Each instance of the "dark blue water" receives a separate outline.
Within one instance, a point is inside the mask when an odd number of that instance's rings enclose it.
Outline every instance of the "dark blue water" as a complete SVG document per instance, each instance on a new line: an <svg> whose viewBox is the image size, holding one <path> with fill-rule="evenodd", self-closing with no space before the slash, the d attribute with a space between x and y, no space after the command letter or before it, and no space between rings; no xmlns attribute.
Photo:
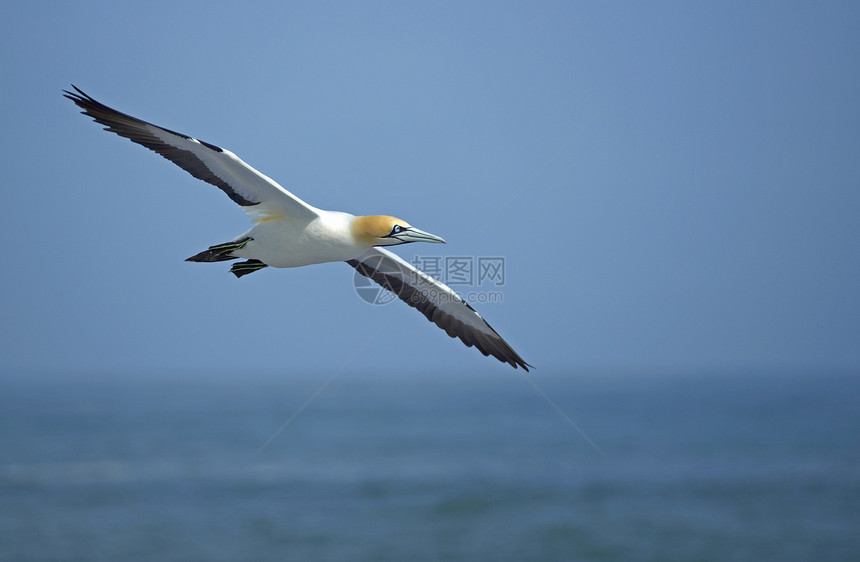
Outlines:
<svg viewBox="0 0 860 562"><path fill-rule="evenodd" d="M328 377L257 381L237 374L234 380L59 377L41 381L4 380L0 392L0 559L5 560L384 560L858 560L860 550L860 376L797 375L701 376L598 376L539 374L534 379L606 454L597 453L526 381L511 372L492 376L373 378L346 372L329 384L262 452L257 450Z"/></svg>

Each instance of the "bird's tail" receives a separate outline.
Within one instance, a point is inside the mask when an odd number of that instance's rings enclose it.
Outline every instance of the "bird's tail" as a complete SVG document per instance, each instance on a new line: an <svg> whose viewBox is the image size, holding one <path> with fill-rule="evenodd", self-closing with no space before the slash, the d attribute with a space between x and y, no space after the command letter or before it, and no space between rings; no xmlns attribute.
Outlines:
<svg viewBox="0 0 860 562"><path fill-rule="evenodd" d="M229 260L239 258L230 254L235 251L243 247L254 238L248 236L241 239L235 240L227 243L211 246L206 250L186 259L186 261L203 262L215 262Z"/></svg>

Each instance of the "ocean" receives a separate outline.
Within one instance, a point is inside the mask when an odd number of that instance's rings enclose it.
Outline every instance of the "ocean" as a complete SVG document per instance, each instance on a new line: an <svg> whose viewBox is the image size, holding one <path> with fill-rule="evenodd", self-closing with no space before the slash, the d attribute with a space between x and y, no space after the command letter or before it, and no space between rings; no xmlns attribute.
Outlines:
<svg viewBox="0 0 860 562"><path fill-rule="evenodd" d="M502 370L492 374L454 375L343 373L325 385L330 375L267 377L78 375L0 379L0 559L5 561L388 560L812 561L860 559L860 374L619 374L535 373L532 378L588 440L517 372Z"/></svg>

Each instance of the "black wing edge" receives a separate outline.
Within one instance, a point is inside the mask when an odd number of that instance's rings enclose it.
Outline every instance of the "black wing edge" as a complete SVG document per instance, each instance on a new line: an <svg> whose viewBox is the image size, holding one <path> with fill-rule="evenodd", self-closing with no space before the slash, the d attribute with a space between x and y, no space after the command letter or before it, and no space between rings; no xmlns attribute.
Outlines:
<svg viewBox="0 0 860 562"><path fill-rule="evenodd" d="M216 152L224 152L220 147L139 119L116 110L99 102L72 84L74 92L63 90L63 96L72 101L82 109L82 113L91 117L98 123L105 125L105 130L115 133L155 152L187 171L196 178L216 186L223 191L236 203L241 206L251 206L259 203L247 199L235 191L232 186L216 175L193 153L168 144L148 131L145 126L155 127L183 139L195 141Z"/></svg>
<svg viewBox="0 0 860 562"><path fill-rule="evenodd" d="M385 274L358 260L353 259L346 262L362 275L372 280L384 288L394 293L399 299L420 312L429 320L441 328L452 338L459 338L468 348L473 346L485 356L491 355L500 361L509 364L515 369L519 367L527 372L534 367L523 360L511 347L486 321L481 318L496 337L494 338L485 334L469 331L462 322L436 307L420 290L405 283L397 277ZM469 309L478 314L469 304L464 302Z"/></svg>

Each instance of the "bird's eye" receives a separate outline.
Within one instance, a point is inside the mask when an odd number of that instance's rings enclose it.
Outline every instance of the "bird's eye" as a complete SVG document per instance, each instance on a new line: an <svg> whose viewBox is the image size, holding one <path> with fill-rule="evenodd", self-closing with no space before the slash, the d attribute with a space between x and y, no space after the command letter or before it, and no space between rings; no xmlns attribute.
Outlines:
<svg viewBox="0 0 860 562"><path fill-rule="evenodd" d="M395 225L392 230L392 234L398 234L403 231L403 228L399 225Z"/></svg>

